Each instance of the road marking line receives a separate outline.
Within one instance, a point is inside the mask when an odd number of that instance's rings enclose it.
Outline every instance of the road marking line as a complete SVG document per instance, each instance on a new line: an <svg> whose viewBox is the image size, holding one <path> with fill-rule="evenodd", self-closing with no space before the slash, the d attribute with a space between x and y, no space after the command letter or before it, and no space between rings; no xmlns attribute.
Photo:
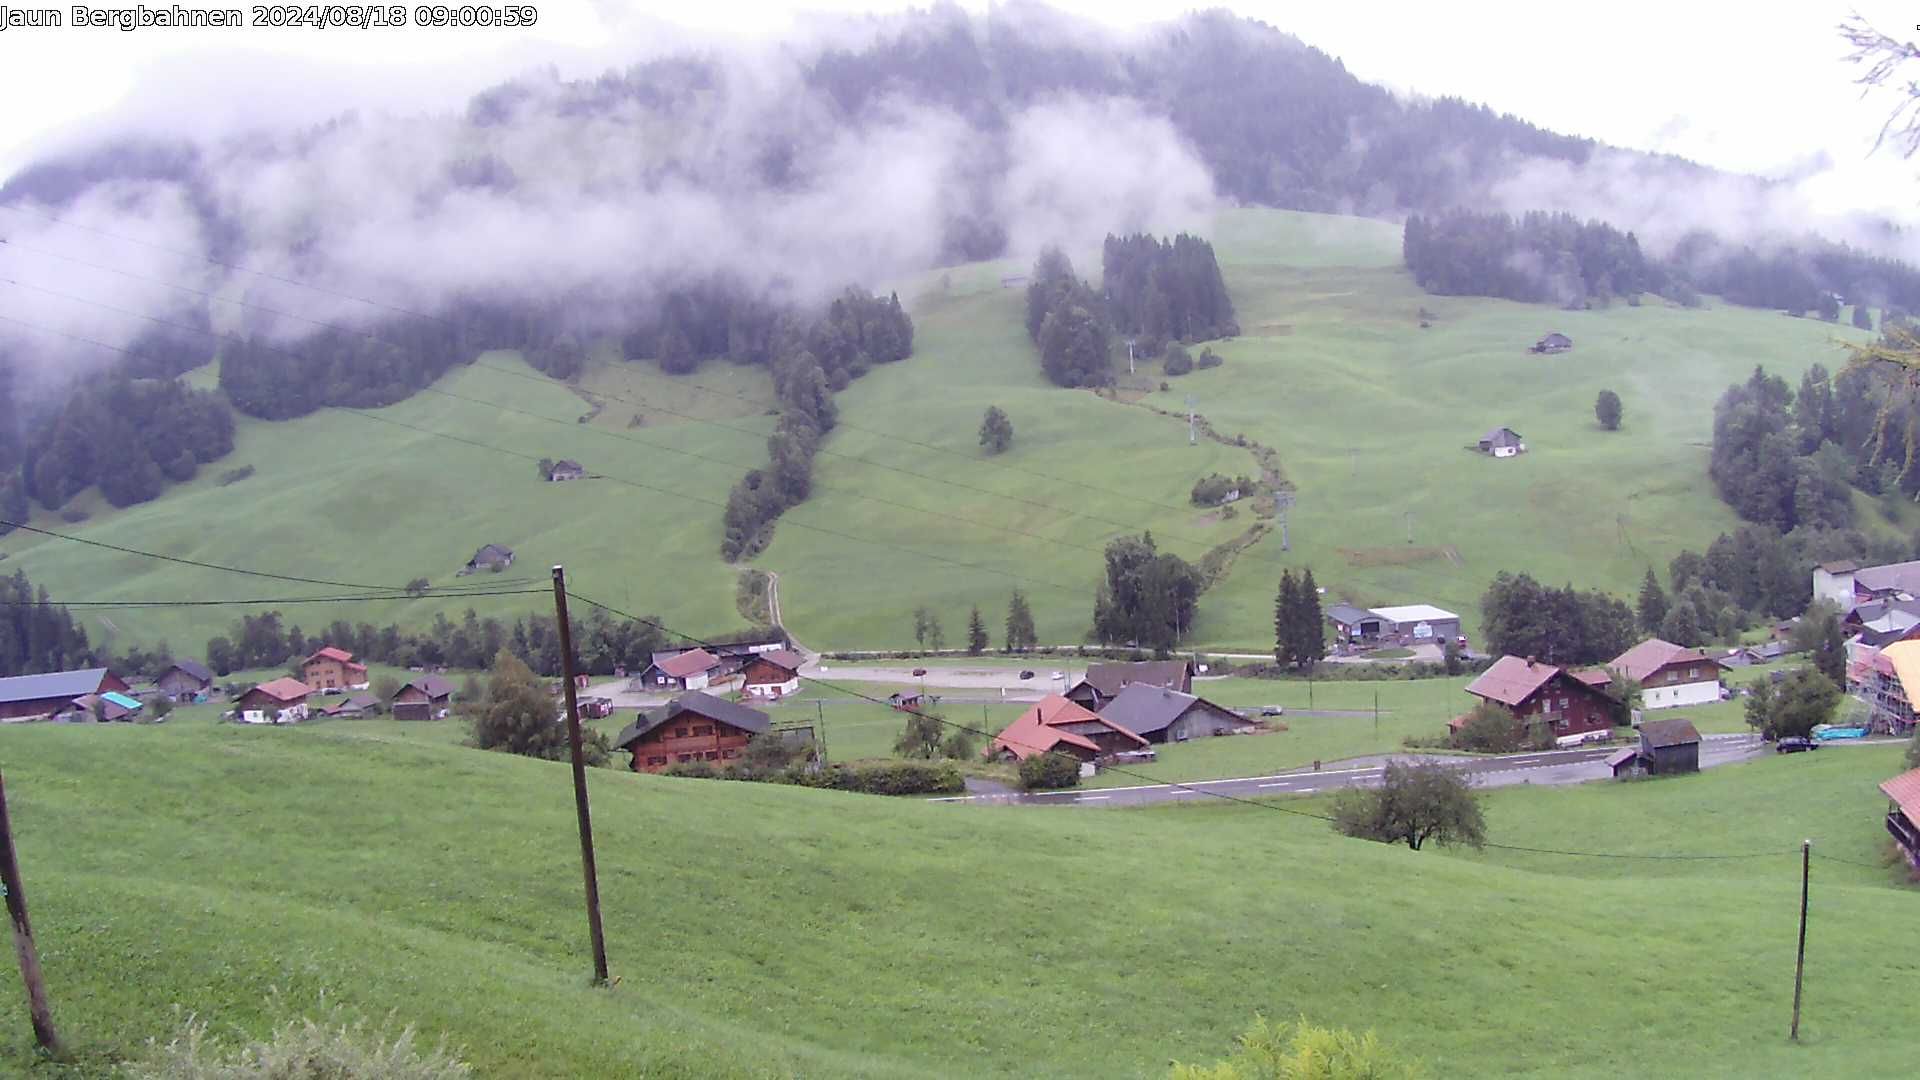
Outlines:
<svg viewBox="0 0 1920 1080"><path fill-rule="evenodd" d="M1096 796L1087 796L1083 795L1074 800L1078 802L1099 801L1111 798L1111 796L1102 795Z"/></svg>

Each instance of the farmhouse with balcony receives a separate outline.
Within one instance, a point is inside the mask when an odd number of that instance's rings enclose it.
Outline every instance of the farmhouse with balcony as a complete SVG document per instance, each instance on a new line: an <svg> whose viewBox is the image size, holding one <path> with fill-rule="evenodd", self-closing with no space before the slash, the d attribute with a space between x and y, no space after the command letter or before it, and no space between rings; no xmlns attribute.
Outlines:
<svg viewBox="0 0 1920 1080"><path fill-rule="evenodd" d="M633 771L658 773L676 764L689 764L696 761L722 763L738 758L751 738L770 729L769 717L763 712L702 693L692 692L683 694L655 710L644 711L615 738L613 747L630 752Z"/></svg>
<svg viewBox="0 0 1920 1080"><path fill-rule="evenodd" d="M1722 699L1721 666L1717 659L1698 649L1682 647L1657 638L1648 638L1609 662L1608 667L1639 683L1642 689L1642 707L1648 710L1713 703Z"/></svg>
<svg viewBox="0 0 1920 1080"><path fill-rule="evenodd" d="M366 689L368 685L368 671L366 665L355 662L351 652L327 645L302 661L302 671L305 684L310 691Z"/></svg>
<svg viewBox="0 0 1920 1080"><path fill-rule="evenodd" d="M743 670L743 693L750 698L777 700L797 693L800 685L798 671L805 661L801 654L788 650L778 650L750 655L746 660Z"/></svg>
<svg viewBox="0 0 1920 1080"><path fill-rule="evenodd" d="M1506 710L1522 730L1544 724L1558 741L1571 742L1610 732L1616 705L1602 689L1608 681L1603 672L1578 673L1533 659L1507 655L1498 660L1465 689L1468 694ZM1465 715L1449 722L1449 727L1458 730L1466 721Z"/></svg>
<svg viewBox="0 0 1920 1080"><path fill-rule="evenodd" d="M1900 849L1906 860L1916 871L1920 871L1920 769L1913 769L1878 785L1891 802L1885 821L1886 828Z"/></svg>

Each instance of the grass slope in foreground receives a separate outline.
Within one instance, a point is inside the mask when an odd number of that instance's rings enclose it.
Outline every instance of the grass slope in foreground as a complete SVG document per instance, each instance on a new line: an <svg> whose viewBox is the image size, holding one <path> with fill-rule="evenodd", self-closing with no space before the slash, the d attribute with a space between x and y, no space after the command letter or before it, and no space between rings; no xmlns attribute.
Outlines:
<svg viewBox="0 0 1920 1080"><path fill-rule="evenodd" d="M589 989L565 767L445 746L387 741L341 725L272 730L172 726L16 729L5 733L8 785L53 1001L70 1042L99 1064L172 1027L176 1007L259 1032L273 989L297 1006L321 993L376 1018L394 1009L431 1039L446 1035L488 1076L1159 1076L1169 1060L1216 1056L1255 1010L1376 1029L1444 1075L1908 1076L1912 1038L1884 1008L1914 977L1907 930L1920 898L1882 884L1820 882L1803 1044L1784 1041L1798 884L1791 854L1769 867L1584 877L1548 861L1521 868L1337 839L1319 823L1252 809L1218 815L955 807L771 787L594 773L594 804L615 990ZM1718 840L1791 849L1816 811L1782 798ZM0 995L0 1061L25 1072L29 1037L20 994ZM1860 765L1833 783L1865 786L1886 761L1836 752L1813 766ZM1798 775L1781 766L1750 773L1758 786ZM1877 820L1828 823L1870 835ZM1564 822L1564 841L1583 842L1579 822Z"/></svg>

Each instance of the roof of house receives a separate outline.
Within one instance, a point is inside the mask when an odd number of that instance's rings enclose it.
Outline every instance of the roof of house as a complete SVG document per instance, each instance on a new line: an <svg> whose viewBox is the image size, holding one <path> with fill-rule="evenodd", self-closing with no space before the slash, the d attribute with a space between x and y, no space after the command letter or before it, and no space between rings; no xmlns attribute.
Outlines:
<svg viewBox="0 0 1920 1080"><path fill-rule="evenodd" d="M1610 686L1612 682L1612 676L1605 668L1599 667L1588 667L1568 671L1572 677L1587 685L1596 689L1602 689Z"/></svg>
<svg viewBox="0 0 1920 1080"><path fill-rule="evenodd" d="M97 691L109 672L105 667L45 673L0 678L0 703L7 703L60 698L71 698Z"/></svg>
<svg viewBox="0 0 1920 1080"><path fill-rule="evenodd" d="M612 744L617 748L627 748L644 735L679 715L690 712L708 719L754 734L765 732L770 726L768 714L696 691L682 694L652 712L644 711L620 732Z"/></svg>
<svg viewBox="0 0 1920 1080"><path fill-rule="evenodd" d="M674 678L682 678L708 670L718 663L718 658L700 647L657 662L657 666L665 674Z"/></svg>
<svg viewBox="0 0 1920 1080"><path fill-rule="evenodd" d="M1914 769L1898 775L1878 785L1881 791L1899 806L1903 814L1916 824L1920 824L1920 769Z"/></svg>
<svg viewBox="0 0 1920 1080"><path fill-rule="evenodd" d="M302 700L309 695L309 689L303 681L289 677L283 677L256 685L249 693L257 691L276 700L285 702Z"/></svg>
<svg viewBox="0 0 1920 1080"><path fill-rule="evenodd" d="M1605 759L1608 766L1613 769L1617 769L1621 765L1633 760L1638 757L1638 748L1628 747L1615 752Z"/></svg>
<svg viewBox="0 0 1920 1080"><path fill-rule="evenodd" d="M513 555L512 549L498 544L489 543L478 549L470 562L476 563L497 560L510 560Z"/></svg>
<svg viewBox="0 0 1920 1080"><path fill-rule="evenodd" d="M1541 341L1552 341L1556 340L1570 342L1571 340L1569 336L1560 332L1550 332L1541 339Z"/></svg>
<svg viewBox="0 0 1920 1080"><path fill-rule="evenodd" d="M176 669L201 682L211 682L214 677L213 672L204 665L192 660L176 659L170 665L170 670Z"/></svg>
<svg viewBox="0 0 1920 1080"><path fill-rule="evenodd" d="M1034 705L1008 726L993 740L989 754L1004 749L1021 759L1050 751L1063 742L1092 751L1099 749L1096 743L1084 735L1068 730L1068 726L1097 725L1120 734L1142 746L1148 745L1146 740L1132 731L1057 694L1050 694Z"/></svg>
<svg viewBox="0 0 1920 1080"><path fill-rule="evenodd" d="M1490 430L1480 438L1480 442L1492 444L1504 444L1521 441L1523 437L1518 433L1507 427L1501 426Z"/></svg>
<svg viewBox="0 0 1920 1080"><path fill-rule="evenodd" d="M328 646L320 649L308 657L303 663L312 663L318 660L333 660L345 664L354 662L352 653L332 646Z"/></svg>
<svg viewBox="0 0 1920 1080"><path fill-rule="evenodd" d="M336 714L348 712L362 712L379 707L381 703L377 696L368 692L361 692L346 696L334 704L323 709L323 713Z"/></svg>
<svg viewBox="0 0 1920 1080"><path fill-rule="evenodd" d="M411 678L400 687L401 691L411 687L419 689L430 698L437 698L451 695L456 690L452 681L438 674L426 674Z"/></svg>
<svg viewBox="0 0 1920 1080"><path fill-rule="evenodd" d="M797 675L799 669L804 663L804 657L798 652L786 648L750 655L747 662L764 661Z"/></svg>
<svg viewBox="0 0 1920 1080"><path fill-rule="evenodd" d="M554 471L566 470L583 471L583 467L579 462L568 459L562 459L555 462L552 467Z"/></svg>
<svg viewBox="0 0 1920 1080"><path fill-rule="evenodd" d="M1354 625L1364 619L1375 617L1373 612L1351 605L1343 603L1337 603L1327 607L1324 611L1326 617L1338 623L1345 625Z"/></svg>
<svg viewBox="0 0 1920 1080"><path fill-rule="evenodd" d="M1371 609L1373 614L1398 624L1427 621L1457 620L1459 616L1453 613L1429 604L1412 604Z"/></svg>
<svg viewBox="0 0 1920 1080"><path fill-rule="evenodd" d="M100 695L103 699L130 711L137 711L143 707L143 703L137 699L114 691L109 691Z"/></svg>
<svg viewBox="0 0 1920 1080"><path fill-rule="evenodd" d="M1641 681L1665 666L1676 663L1705 663L1717 666L1720 661L1699 649L1680 646L1657 638L1648 638L1615 658L1608 666L1620 671L1635 681Z"/></svg>
<svg viewBox="0 0 1920 1080"><path fill-rule="evenodd" d="M1189 660L1166 660L1140 662L1095 664L1089 665L1081 681L1091 687L1104 697L1115 697L1127 684L1140 683L1155 686L1176 686L1190 681L1191 671Z"/></svg>
<svg viewBox="0 0 1920 1080"><path fill-rule="evenodd" d="M1920 560L1857 569L1854 573L1855 586L1874 592L1901 591L1911 593L1920 593Z"/></svg>
<svg viewBox="0 0 1920 1080"><path fill-rule="evenodd" d="M1841 560L1819 564L1816 568L1830 574L1837 574L1850 573L1856 571L1860 568L1858 564L1852 560Z"/></svg>
<svg viewBox="0 0 1920 1080"><path fill-rule="evenodd" d="M1237 714L1198 696L1166 688L1136 683L1126 687L1112 700L1099 710L1099 717L1142 736L1165 729L1197 704L1238 718Z"/></svg>
<svg viewBox="0 0 1920 1080"><path fill-rule="evenodd" d="M1642 741L1650 748L1660 749L1689 744L1698 744L1701 740L1700 734L1691 722L1683 718L1651 720L1642 722L1640 729Z"/></svg>
<svg viewBox="0 0 1920 1080"><path fill-rule="evenodd" d="M1508 655L1502 657L1471 683L1465 690L1470 694L1515 707L1525 701L1555 676L1561 673L1562 669L1554 665Z"/></svg>

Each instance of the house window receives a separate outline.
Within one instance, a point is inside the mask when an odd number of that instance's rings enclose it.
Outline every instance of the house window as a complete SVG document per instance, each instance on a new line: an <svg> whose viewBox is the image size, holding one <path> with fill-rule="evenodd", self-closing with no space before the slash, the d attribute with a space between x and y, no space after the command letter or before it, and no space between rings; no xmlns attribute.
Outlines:
<svg viewBox="0 0 1920 1080"><path fill-rule="evenodd" d="M731 759L737 757L738 751L734 749L726 749L721 752L721 757L725 759Z"/></svg>
<svg viewBox="0 0 1920 1080"><path fill-rule="evenodd" d="M679 738L684 738L688 736L688 729L685 727L677 727L675 730L674 737Z"/></svg>
<svg viewBox="0 0 1920 1080"><path fill-rule="evenodd" d="M1556 728L1561 731L1566 731L1569 727L1569 719L1563 718L1556 722Z"/></svg>
<svg viewBox="0 0 1920 1080"><path fill-rule="evenodd" d="M716 760L719 756L716 751L707 751L704 756L706 760Z"/></svg>
<svg viewBox="0 0 1920 1080"><path fill-rule="evenodd" d="M668 760L666 756L652 756L647 759L648 766L663 766L667 764Z"/></svg>
<svg viewBox="0 0 1920 1080"><path fill-rule="evenodd" d="M704 726L694 726L691 733L695 736L708 736L712 734L712 728L709 724Z"/></svg>
<svg viewBox="0 0 1920 1080"><path fill-rule="evenodd" d="M683 753L682 754L678 754L676 759L678 763L686 763L694 759L695 755Z"/></svg>

